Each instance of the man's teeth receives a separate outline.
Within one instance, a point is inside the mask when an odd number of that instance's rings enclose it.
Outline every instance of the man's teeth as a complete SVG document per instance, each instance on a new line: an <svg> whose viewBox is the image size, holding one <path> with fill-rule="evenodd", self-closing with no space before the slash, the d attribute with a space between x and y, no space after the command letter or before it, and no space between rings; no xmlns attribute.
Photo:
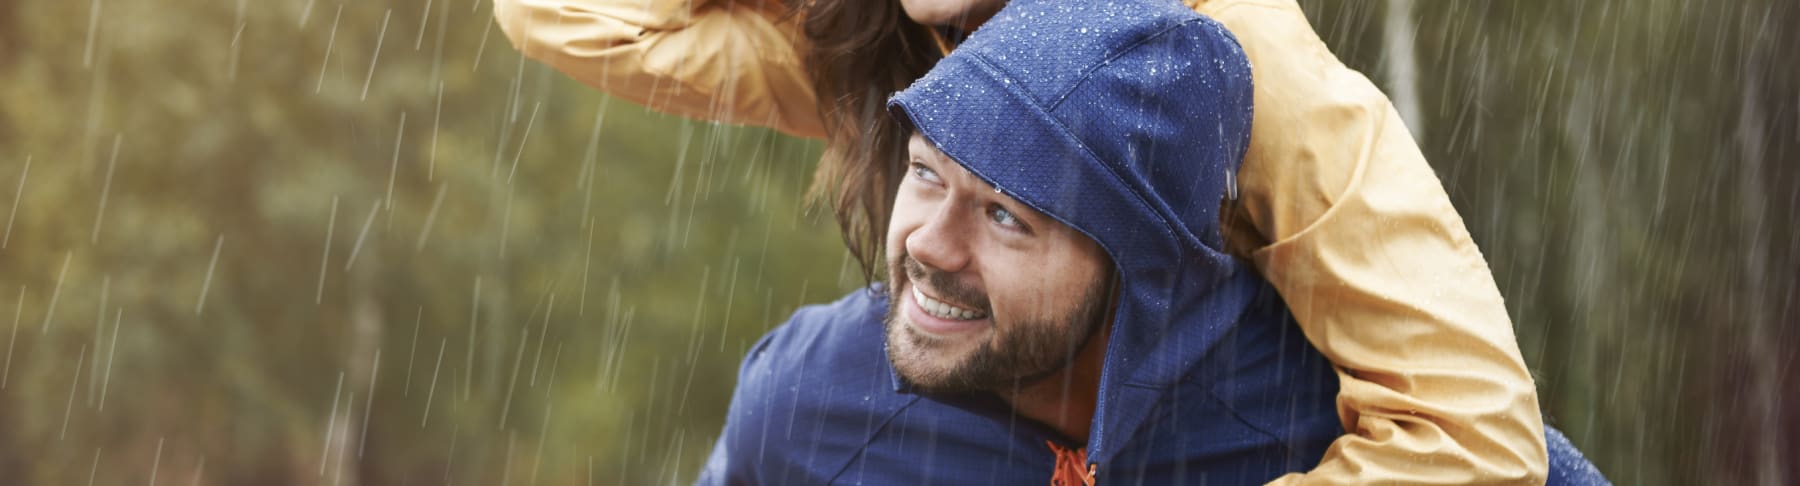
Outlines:
<svg viewBox="0 0 1800 486"><path fill-rule="evenodd" d="M936 317L947 319L967 320L987 317L984 313L956 307L931 298L925 295L914 286L912 293L916 301L927 313Z"/></svg>

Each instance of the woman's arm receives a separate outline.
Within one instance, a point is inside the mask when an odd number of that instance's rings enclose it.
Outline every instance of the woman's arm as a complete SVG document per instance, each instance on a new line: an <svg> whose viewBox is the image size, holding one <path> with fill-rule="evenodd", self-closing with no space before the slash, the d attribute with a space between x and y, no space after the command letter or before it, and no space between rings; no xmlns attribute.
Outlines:
<svg viewBox="0 0 1800 486"><path fill-rule="evenodd" d="M1487 265L1440 183L1386 97L1362 75L1342 65L1317 36L1293 0L1189 0L1200 11L1219 20L1238 37L1253 65L1256 88L1252 144L1239 175L1240 197L1227 235L1235 247L1247 250L1260 271L1280 291L1309 340L1336 365L1340 379L1339 413L1349 433L1335 441L1314 471L1282 477L1276 483L1543 484L1548 469L1543 428L1534 383L1522 359L1504 304Z"/></svg>
<svg viewBox="0 0 1800 486"><path fill-rule="evenodd" d="M526 56L549 65L588 85L659 111L700 119L771 127L792 135L820 139L824 134L812 88L802 67L798 45L803 40L797 24L787 19L780 2L680 0L496 0L494 15L508 38Z"/></svg>

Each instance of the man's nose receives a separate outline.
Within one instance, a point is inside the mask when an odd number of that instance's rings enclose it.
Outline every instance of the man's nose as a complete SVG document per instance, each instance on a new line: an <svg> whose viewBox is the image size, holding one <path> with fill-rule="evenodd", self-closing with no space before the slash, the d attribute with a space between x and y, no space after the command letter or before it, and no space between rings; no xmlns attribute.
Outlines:
<svg viewBox="0 0 1800 486"><path fill-rule="evenodd" d="M922 225L906 238L906 250L911 257L920 263L942 272L951 273L961 271L968 265L970 258L967 241L969 236L962 227L961 219L955 213L956 204L946 204L937 211Z"/></svg>

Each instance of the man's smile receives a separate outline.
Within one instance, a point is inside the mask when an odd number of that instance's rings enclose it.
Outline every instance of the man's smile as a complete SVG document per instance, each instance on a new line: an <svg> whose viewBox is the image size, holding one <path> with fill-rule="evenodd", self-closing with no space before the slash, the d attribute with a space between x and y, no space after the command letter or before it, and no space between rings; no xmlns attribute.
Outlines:
<svg viewBox="0 0 1800 486"><path fill-rule="evenodd" d="M989 322L987 313L956 306L931 297L923 292L915 282L909 282L910 292L912 298L907 306L907 323L915 329L933 337L942 338L982 330Z"/></svg>
<svg viewBox="0 0 1800 486"><path fill-rule="evenodd" d="M912 293L919 305L933 316L949 319L960 320L967 320L985 318L986 314L980 311L973 310L933 298L926 294L915 284L911 287Z"/></svg>

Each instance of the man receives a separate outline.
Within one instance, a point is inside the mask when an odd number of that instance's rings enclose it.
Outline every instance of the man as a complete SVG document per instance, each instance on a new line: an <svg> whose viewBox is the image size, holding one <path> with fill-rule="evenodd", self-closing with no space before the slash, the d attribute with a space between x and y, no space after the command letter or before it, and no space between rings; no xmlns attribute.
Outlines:
<svg viewBox="0 0 1800 486"><path fill-rule="evenodd" d="M1334 408L1337 377L1294 327L1278 297L1246 264L1223 254L1218 210L1249 139L1252 96L1248 65L1235 41L1219 25L1171 2L1060 2L1017 0L888 106L913 130L910 167L896 197L887 235L888 284L854 293L831 305L804 309L753 347L744 362L727 424L702 475L702 483L809 484L917 484L921 483L1052 484L1253 484L1312 467L1342 430ZM1555 459L1568 445L1552 438L1552 479L1570 464Z"/></svg>

